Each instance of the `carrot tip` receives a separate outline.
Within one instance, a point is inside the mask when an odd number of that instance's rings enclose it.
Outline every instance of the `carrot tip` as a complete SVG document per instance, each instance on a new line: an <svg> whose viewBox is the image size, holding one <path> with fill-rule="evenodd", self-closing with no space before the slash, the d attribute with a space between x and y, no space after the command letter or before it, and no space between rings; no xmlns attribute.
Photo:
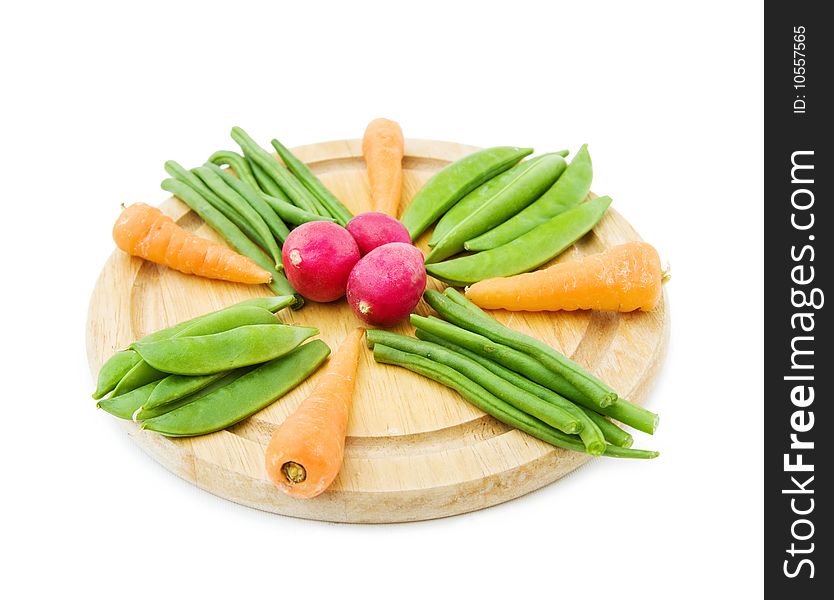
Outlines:
<svg viewBox="0 0 834 600"><path fill-rule="evenodd" d="M288 461L281 466L281 471L289 483L294 484L303 483L306 479L306 469L301 465L293 461Z"/></svg>

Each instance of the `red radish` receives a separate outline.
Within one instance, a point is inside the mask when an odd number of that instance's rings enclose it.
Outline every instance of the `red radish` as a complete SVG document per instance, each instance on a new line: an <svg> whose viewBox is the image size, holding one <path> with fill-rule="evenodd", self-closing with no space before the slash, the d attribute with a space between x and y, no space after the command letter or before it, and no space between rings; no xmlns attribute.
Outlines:
<svg viewBox="0 0 834 600"><path fill-rule="evenodd" d="M422 252L411 244L396 242L378 247L367 254L358 262L351 272L347 284L347 300L357 317L366 323L374 326L389 327L408 317L419 301L426 287L426 274Z"/></svg>
<svg viewBox="0 0 834 600"><path fill-rule="evenodd" d="M411 243L411 239L407 229L400 221L389 215L379 212L367 212L356 216L345 226L355 240L363 256L376 248L389 243L396 242Z"/></svg>
<svg viewBox="0 0 834 600"><path fill-rule="evenodd" d="M318 302L329 302L339 299L345 294L346 284L351 270L360 258L359 248L348 231L335 223L323 221L313 221L301 225L290 232L283 245L282 257L285 274L290 283L301 295L310 300Z"/></svg>

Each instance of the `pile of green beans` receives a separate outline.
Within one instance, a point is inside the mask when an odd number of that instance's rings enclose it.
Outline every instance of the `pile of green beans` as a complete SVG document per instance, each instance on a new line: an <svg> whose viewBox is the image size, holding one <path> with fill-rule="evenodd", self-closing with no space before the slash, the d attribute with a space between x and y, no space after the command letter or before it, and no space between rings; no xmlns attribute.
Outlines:
<svg viewBox="0 0 834 600"><path fill-rule="evenodd" d="M238 127L233 127L231 136L240 145L243 154L228 150L216 151L205 164L190 170L173 161L166 161L165 169L172 178L162 181L162 188L174 194L195 212L237 252L250 258L271 274L270 288L277 294L295 294L294 308L300 308L305 301L290 285L283 273L281 246L293 227L315 220L334 221L344 226L352 217L350 211L321 182L308 167L277 140L271 141L281 161L257 145L247 133Z"/></svg>
<svg viewBox="0 0 834 600"><path fill-rule="evenodd" d="M412 370L456 390L466 399L497 419L556 446L597 456L601 455L628 458L655 458L658 452L632 449L633 437L611 419L653 435L658 423L657 415L624 399L580 366L540 341L501 325L452 288L447 288L443 294L432 290L426 291L423 298L442 318L411 315L411 322L416 328L417 339L381 330L368 330L367 335L368 346L373 348L375 360Z"/></svg>
<svg viewBox="0 0 834 600"><path fill-rule="evenodd" d="M414 240L437 220L429 245L431 250L426 259L426 272L450 285L463 286L492 277L510 276L532 270L556 257L588 232L601 220L611 202L610 197L588 199L593 173L591 159L586 145L582 145L569 164L565 162L566 150L522 160L533 151L527 148L497 147L473 153L445 167L424 185L411 202L401 218Z"/></svg>
<svg viewBox="0 0 834 600"><path fill-rule="evenodd" d="M306 341L319 331L314 328L284 325L274 313L294 303L293 295L248 300L153 333L131 344L128 349L115 353L100 369L94 397L98 407L120 418L141 421L142 427L170 436L194 436L224 429L260 410L306 379L329 356L330 348L320 340Z"/></svg>

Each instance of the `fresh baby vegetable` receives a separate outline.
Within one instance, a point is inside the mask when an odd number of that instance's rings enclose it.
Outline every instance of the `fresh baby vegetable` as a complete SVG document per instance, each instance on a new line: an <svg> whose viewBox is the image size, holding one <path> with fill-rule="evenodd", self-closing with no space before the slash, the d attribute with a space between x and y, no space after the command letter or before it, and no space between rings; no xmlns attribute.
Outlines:
<svg viewBox="0 0 834 600"><path fill-rule="evenodd" d="M289 280L296 289L307 298L319 302L330 302L338 299L344 296L349 274L360 258L360 252L356 242L348 231L335 223L319 221L303 224L292 231L283 245L283 259L285 272Z"/></svg>
<svg viewBox="0 0 834 600"><path fill-rule="evenodd" d="M324 207L329 215L338 223L343 226L354 216L344 205L315 175L304 162L299 159L276 139L273 139L271 143L287 168L302 184Z"/></svg>
<svg viewBox="0 0 834 600"><path fill-rule="evenodd" d="M664 277L657 251L649 244L642 242L629 242L577 260L557 264L547 269L506 278L495 278L476 283L466 290L466 297L480 307L490 309L504 309L514 311L599 310L627 312L636 310L649 311L656 306L661 296Z"/></svg>
<svg viewBox="0 0 834 600"><path fill-rule="evenodd" d="M261 189L251 167L245 157L233 151L225 150L214 152L207 161L220 166L228 165L233 170L235 175L242 180L247 182L252 187L257 190Z"/></svg>
<svg viewBox="0 0 834 600"><path fill-rule="evenodd" d="M272 325L246 325L211 335L184 336L153 342L136 342L131 346L149 365L165 373L187 375L206 375L272 360L287 353L318 332L315 328L276 324Z"/></svg>
<svg viewBox="0 0 834 600"><path fill-rule="evenodd" d="M457 206L452 208L443 219L448 218L455 223L441 238L433 238L434 245L432 251L426 259L427 263L437 262L464 250L464 243L512 217L537 198L554 183L565 168L566 163L562 157L557 154L549 154L534 160L523 162L485 183L472 193L481 200L470 206L470 201L466 198L460 202L466 202L464 214L455 215Z"/></svg>
<svg viewBox="0 0 834 600"><path fill-rule="evenodd" d="M226 247L183 230L173 220L158 209L143 203L136 203L123 210L113 227L113 237L118 247L128 253L188 274L249 284L271 282L271 275L250 259L240 255Z"/></svg>
<svg viewBox="0 0 834 600"><path fill-rule="evenodd" d="M394 242L411 243L411 239L407 231L400 221L393 217L380 212L367 212L356 216L348 223L346 228L354 238L359 248L360 254L364 255L377 247Z"/></svg>
<svg viewBox="0 0 834 600"><path fill-rule="evenodd" d="M314 390L284 422L275 430L266 449L265 462L268 478L284 493L297 498L311 498L323 493L336 477L342 465L348 420L358 364L363 329L359 328L351 332L331 358L325 371Z"/></svg>
<svg viewBox="0 0 834 600"><path fill-rule="evenodd" d="M577 435L566 434L529 415L497 397L473 381L454 369L440 363L415 354L401 351L382 344L375 344L373 354L377 362L399 366L423 375L456 391L477 407L498 420L555 446L578 452L585 452L585 445ZM649 459L657 457L659 453L652 451L624 448L608 444L604 447L603 455L612 457Z"/></svg>
<svg viewBox="0 0 834 600"><path fill-rule="evenodd" d="M406 352L419 355L449 366L477 383L502 400L566 433L579 433L583 428L575 414L567 411L562 407L550 403L518 387L465 356L440 345L381 330L371 330L366 333L369 348L378 343ZM600 433L595 448L601 452L605 447Z"/></svg>
<svg viewBox="0 0 834 600"><path fill-rule="evenodd" d="M516 215L477 237L466 242L465 249L472 251L482 251L498 247L508 243L565 211L572 208L584 200L590 189L592 178L592 165L587 145L583 145L559 178L541 197Z"/></svg>
<svg viewBox="0 0 834 600"><path fill-rule="evenodd" d="M246 237L239 228L206 200L201 195L188 185L176 179L167 179L162 182L161 187L175 195L179 198L196 213L234 249L241 254L251 259L272 275L272 282L268 285L277 294L292 294L297 298L293 307L297 309L303 306L303 299L291 286L285 276L279 273L273 264L256 244Z"/></svg>
<svg viewBox="0 0 834 600"><path fill-rule="evenodd" d="M610 197L604 196L583 203L559 215L503 246L475 254L428 265L426 270L434 277L450 284L463 286L488 278L514 275L531 270L545 263L561 253L593 228L600 220L611 202Z"/></svg>
<svg viewBox="0 0 834 600"><path fill-rule="evenodd" d="M584 368L541 341L505 326L473 304L455 289L447 288L443 294L429 289L424 297L428 304L445 319L459 326L481 334L496 342L501 343L529 355L545 365L548 369L561 375L597 406L604 408L617 401L618 397L615 391L588 372Z"/></svg>
<svg viewBox="0 0 834 600"><path fill-rule="evenodd" d="M127 420L131 419L134 413L147 401L158 382L154 381L123 394L115 395L97 402L97 407L102 409L110 414L119 418Z"/></svg>
<svg viewBox="0 0 834 600"><path fill-rule="evenodd" d="M292 204L284 198L273 196L259 191L259 195L262 199L282 220L295 225L299 225L307 222L316 221L334 221L333 218L324 216L301 209Z"/></svg>
<svg viewBox="0 0 834 600"><path fill-rule="evenodd" d="M496 147L478 151L468 155L459 160L448 165L432 177L416 194L402 215L401 219L413 241L464 196L486 181L509 168L534 151L529 148L505 147Z"/></svg>
<svg viewBox="0 0 834 600"><path fill-rule="evenodd" d="M124 350L118 352L105 362L98 373L96 389L91 397L96 400L100 399L115 389L120 381L136 364L142 360L133 350Z"/></svg>
<svg viewBox="0 0 834 600"><path fill-rule="evenodd" d="M142 421L142 428L157 432L167 436L196 436L222 430L256 413L287 393L311 375L321 364L330 352L329 347L320 340L314 340L295 349L290 353L238 374L231 375L229 382L214 388L208 393L198 393L199 397L175 409L153 418Z"/></svg>
<svg viewBox="0 0 834 600"><path fill-rule="evenodd" d="M371 251L358 262L351 272L347 284L347 299L355 315L364 322L375 326L386 327L391 326L408 317L409 313L415 308L426 286L426 276L422 253L411 244L397 242L381 246Z"/></svg>
<svg viewBox="0 0 834 600"><path fill-rule="evenodd" d="M371 205L375 210L395 218L398 216L401 196L403 175L402 162L404 154L404 140L401 128L396 122L383 118L378 118L369 123L363 136L362 153L365 160L370 187Z"/></svg>

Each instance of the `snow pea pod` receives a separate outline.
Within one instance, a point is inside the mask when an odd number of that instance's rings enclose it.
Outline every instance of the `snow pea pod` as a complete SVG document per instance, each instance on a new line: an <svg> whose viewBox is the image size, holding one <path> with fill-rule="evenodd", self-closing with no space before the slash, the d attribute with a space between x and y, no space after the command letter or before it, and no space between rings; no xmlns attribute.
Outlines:
<svg viewBox="0 0 834 600"><path fill-rule="evenodd" d="M214 172L247 203L259 214L274 236L282 243L289 234L289 229L274 211L261 197L259 188L254 188L248 183L211 163L207 163L205 166Z"/></svg>
<svg viewBox="0 0 834 600"><path fill-rule="evenodd" d="M116 353L102 365L98 373L96 389L92 397L97 400L102 398L116 388L119 382L141 359L134 351L128 350L124 350Z"/></svg>
<svg viewBox="0 0 834 600"><path fill-rule="evenodd" d="M154 418L143 420L142 428L173 437L201 435L224 429L256 413L287 393L311 375L322 363L330 353L330 348L320 340L313 340L280 357L258 366L231 382L181 407Z"/></svg>
<svg viewBox="0 0 834 600"><path fill-rule="evenodd" d="M146 418L147 411L169 404L203 389L227 375L226 371L219 373L199 376L169 375L160 381L146 401L142 406L142 410L137 414L137 418Z"/></svg>
<svg viewBox="0 0 834 600"><path fill-rule="evenodd" d="M554 258L591 230L602 217L611 202L611 197L603 196L583 203L559 215L503 246L471 255L426 265L427 272L436 278L453 285L463 286L492 277L503 277L530 271Z"/></svg>
<svg viewBox="0 0 834 600"><path fill-rule="evenodd" d="M315 175L304 162L300 160L288 149L276 139L272 139L271 143L289 171L323 204L327 211L340 225L345 226L353 216L347 208Z"/></svg>
<svg viewBox="0 0 834 600"><path fill-rule="evenodd" d="M434 248L426 258L426 264L440 261L464 250L464 243L510 218L535 200L556 181L566 166L564 159L557 154L549 154L542 157L538 160L524 162L497 176L495 182L488 182L482 201L471 207L465 206L462 214L456 214L457 205L449 211L450 219L458 221L441 238L436 240Z"/></svg>
<svg viewBox="0 0 834 600"><path fill-rule="evenodd" d="M567 167L561 177L537 200L516 215L492 229L465 243L465 248L470 251L479 251L488 250L506 244L583 201L590 190L593 174L592 164L587 145L583 145Z"/></svg>
<svg viewBox="0 0 834 600"><path fill-rule="evenodd" d="M110 397L97 402L97 407L102 409L112 415L125 420L130 420L135 412L145 403L158 383L155 381L142 386L123 394Z"/></svg>
<svg viewBox="0 0 834 600"><path fill-rule="evenodd" d="M192 170L215 194L221 198L244 219L257 234L257 239L253 239L273 260L275 265L280 268L281 262L281 251L275 240L275 236L259 212L222 178L218 172L222 170L211 162Z"/></svg>
<svg viewBox="0 0 834 600"><path fill-rule="evenodd" d="M250 166L245 157L233 151L225 150L214 152L207 161L219 166L227 165L233 169L237 177L244 181L257 190L261 189Z"/></svg>
<svg viewBox="0 0 834 600"><path fill-rule="evenodd" d="M470 154L446 166L433 176L416 194L400 218L411 236L411 240L416 240L426 229L467 194L491 178L508 169L533 152L532 148L523 148L504 146L485 149Z"/></svg>
<svg viewBox="0 0 834 600"><path fill-rule="evenodd" d="M268 361L288 353L308 338L319 332L314 328L276 324L272 325L247 325L215 334L177 337L152 343L136 342L132 346L149 365L166 373L185 375L206 375Z"/></svg>
<svg viewBox="0 0 834 600"><path fill-rule="evenodd" d="M285 276L277 271L273 262L269 260L259 247L253 242L230 220L190 187L176 179L167 179L162 182L161 187L178 197L204 220L213 229L237 252L248 257L270 273L273 279L268 285L276 294L292 294L296 297L292 308L299 309L304 305L304 300L291 286Z"/></svg>

